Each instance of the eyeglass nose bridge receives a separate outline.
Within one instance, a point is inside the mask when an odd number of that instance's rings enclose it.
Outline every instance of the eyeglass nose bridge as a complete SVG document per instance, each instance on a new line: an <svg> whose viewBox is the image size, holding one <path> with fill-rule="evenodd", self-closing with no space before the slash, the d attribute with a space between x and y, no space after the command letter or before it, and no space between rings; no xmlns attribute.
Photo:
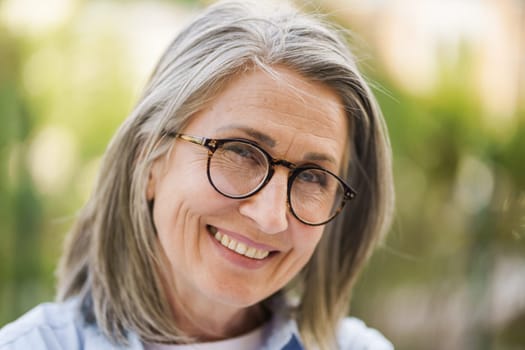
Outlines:
<svg viewBox="0 0 525 350"><path fill-rule="evenodd" d="M275 172L275 167L279 165L287 168L291 170L288 175L289 180L294 171L297 167L297 165L293 163L283 159L277 159L270 156L266 155L268 159L268 172L266 177L259 187L257 192L266 186L272 179ZM290 186L289 182L288 180L287 187ZM288 206L289 204L289 198L287 198Z"/></svg>
<svg viewBox="0 0 525 350"><path fill-rule="evenodd" d="M283 159L277 159L271 158L270 161L270 165L272 168L276 166L276 165L280 165L285 167L293 171L293 170L298 167L293 163Z"/></svg>

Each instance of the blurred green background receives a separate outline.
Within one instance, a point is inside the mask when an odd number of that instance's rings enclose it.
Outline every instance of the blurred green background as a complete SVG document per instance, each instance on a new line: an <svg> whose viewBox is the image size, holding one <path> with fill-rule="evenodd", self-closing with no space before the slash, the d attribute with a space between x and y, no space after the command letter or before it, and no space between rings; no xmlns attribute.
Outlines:
<svg viewBox="0 0 525 350"><path fill-rule="evenodd" d="M360 65L372 84L386 116L394 152L397 199L397 212L391 233L363 273L352 302L352 313L382 331L400 349L525 349L525 2L516 0L345 0L298 2L308 10L318 9L354 33L353 44ZM206 3L202 1L0 0L0 327L39 303L54 299L54 269L60 255L63 238L90 191L102 153L112 134L130 111L155 62L174 34Z"/></svg>

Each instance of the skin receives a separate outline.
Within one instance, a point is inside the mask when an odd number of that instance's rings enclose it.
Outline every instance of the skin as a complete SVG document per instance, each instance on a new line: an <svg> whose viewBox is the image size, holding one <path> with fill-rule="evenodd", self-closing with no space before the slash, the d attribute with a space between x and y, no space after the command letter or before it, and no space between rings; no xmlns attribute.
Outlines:
<svg viewBox="0 0 525 350"><path fill-rule="evenodd" d="M153 217L161 246L169 262L171 289L169 293L175 319L181 330L201 341L224 339L244 333L260 325L266 317L259 303L286 285L308 262L323 234L324 226L311 227L300 222L288 211L286 200L288 169L278 166L270 183L254 196L241 200L229 199L216 192L209 183L206 174L207 148L176 139L172 152L152 166L147 192L148 198L154 200ZM187 134L215 138L245 138L256 142L274 157L300 164L316 164L336 173L340 169L348 139L348 123L340 100L336 93L322 84L309 82L295 72L283 67L274 67L277 79L260 70L254 70L241 74L231 81L213 101L193 117L183 132ZM268 257L257 261L237 254L220 245L212 235L217 230L228 232L245 241L271 251Z"/></svg>

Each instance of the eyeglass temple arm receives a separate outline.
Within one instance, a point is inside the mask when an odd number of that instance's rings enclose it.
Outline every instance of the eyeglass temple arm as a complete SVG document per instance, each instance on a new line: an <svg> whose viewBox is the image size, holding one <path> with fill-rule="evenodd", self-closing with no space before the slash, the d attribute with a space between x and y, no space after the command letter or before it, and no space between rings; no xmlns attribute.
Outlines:
<svg viewBox="0 0 525 350"><path fill-rule="evenodd" d="M209 139L205 137L194 136L190 135L172 132L166 132L166 135L170 137L177 138L196 144L208 147L212 146L213 148L215 145L213 141L215 141L213 139Z"/></svg>
<svg viewBox="0 0 525 350"><path fill-rule="evenodd" d="M195 136L183 134L176 133L174 136L183 140L187 141L204 146L207 144L208 139L204 137Z"/></svg>

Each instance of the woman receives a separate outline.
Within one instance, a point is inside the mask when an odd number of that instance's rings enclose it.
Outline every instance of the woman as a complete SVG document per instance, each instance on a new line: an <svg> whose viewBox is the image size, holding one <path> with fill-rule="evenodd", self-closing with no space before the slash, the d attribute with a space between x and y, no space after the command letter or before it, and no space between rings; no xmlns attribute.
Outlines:
<svg viewBox="0 0 525 350"><path fill-rule="evenodd" d="M163 55L136 107L118 131L107 150L94 192L70 233L59 270L58 301L54 304L41 305L0 332L0 349L264 349L392 349L392 345L376 331L368 328L359 320L346 318L352 287L359 271L389 224L393 202L390 149L382 116L348 49L333 29L317 20L290 10L274 11L246 1L214 4L179 34Z"/></svg>

